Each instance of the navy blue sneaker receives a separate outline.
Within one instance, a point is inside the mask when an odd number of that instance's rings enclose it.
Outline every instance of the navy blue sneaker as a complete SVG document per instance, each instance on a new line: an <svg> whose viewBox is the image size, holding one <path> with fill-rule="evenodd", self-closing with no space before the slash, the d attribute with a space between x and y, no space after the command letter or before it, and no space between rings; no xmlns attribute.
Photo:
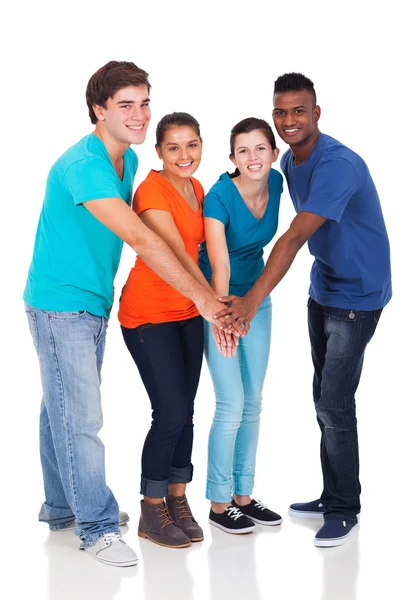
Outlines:
<svg viewBox="0 0 400 600"><path fill-rule="evenodd" d="M310 501L312 502L303 503L299 503L291 504L288 511L290 516L297 518L318 519L322 519L325 510L323 505L320 500Z"/></svg>
<svg viewBox="0 0 400 600"><path fill-rule="evenodd" d="M314 540L314 545L320 547L331 547L343 545L358 531L358 522L354 523L339 519L334 518L326 520L323 526L317 533Z"/></svg>

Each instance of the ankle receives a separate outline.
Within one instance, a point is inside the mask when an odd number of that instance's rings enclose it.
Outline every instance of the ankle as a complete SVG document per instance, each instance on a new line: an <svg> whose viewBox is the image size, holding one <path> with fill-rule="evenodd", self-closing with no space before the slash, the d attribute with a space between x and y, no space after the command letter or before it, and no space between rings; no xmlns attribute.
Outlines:
<svg viewBox="0 0 400 600"><path fill-rule="evenodd" d="M213 512L217 514L222 514L230 505L231 507L231 503L219 503L211 502L211 507Z"/></svg>
<svg viewBox="0 0 400 600"><path fill-rule="evenodd" d="M154 504L152 505L160 504L164 502L164 498L154 498L145 496L144 495L143 500L146 504Z"/></svg>
<svg viewBox="0 0 400 600"><path fill-rule="evenodd" d="M238 495L234 494L233 497L234 501L240 506L245 506L251 503L251 497L248 495Z"/></svg>

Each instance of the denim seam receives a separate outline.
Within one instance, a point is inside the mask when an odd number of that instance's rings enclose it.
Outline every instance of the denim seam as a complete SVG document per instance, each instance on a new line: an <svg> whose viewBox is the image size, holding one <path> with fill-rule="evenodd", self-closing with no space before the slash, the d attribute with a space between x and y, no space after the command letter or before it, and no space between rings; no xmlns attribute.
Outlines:
<svg viewBox="0 0 400 600"><path fill-rule="evenodd" d="M52 342L53 357L54 357L59 385L60 399L60 406L62 414L63 428L65 433L68 451L69 476L74 506L72 508L75 516L79 521L80 514L77 506L76 495L76 490L74 478L74 474L72 450L71 438L66 417L64 387L57 354L54 336L51 326L51 315L46 314L50 338Z"/></svg>

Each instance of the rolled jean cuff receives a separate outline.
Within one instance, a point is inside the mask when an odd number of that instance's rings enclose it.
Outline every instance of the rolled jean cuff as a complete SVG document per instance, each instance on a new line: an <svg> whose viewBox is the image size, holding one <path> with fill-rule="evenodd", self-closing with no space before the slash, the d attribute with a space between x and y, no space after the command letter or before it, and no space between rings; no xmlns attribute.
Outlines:
<svg viewBox="0 0 400 600"><path fill-rule="evenodd" d="M213 502L220 503L224 503L231 502L232 496L232 486L231 482L217 482L207 479L206 494L207 499Z"/></svg>
<svg viewBox="0 0 400 600"><path fill-rule="evenodd" d="M52 530L57 531L69 526L75 521L75 515L72 513L70 508L63 508L53 507L48 505L44 503L41 508L38 516L38 520L48 524Z"/></svg>
<svg viewBox="0 0 400 600"><path fill-rule="evenodd" d="M193 466L191 463L189 466L181 468L171 466L170 472L169 483L188 483L192 481L193 475Z"/></svg>
<svg viewBox="0 0 400 600"><path fill-rule="evenodd" d="M234 487L233 485L235 495L242 496L251 495L253 491L254 485L254 475L244 476L246 475L235 475L235 473L233 477L234 481Z"/></svg>
<svg viewBox="0 0 400 600"><path fill-rule="evenodd" d="M145 478L142 474L141 479L140 493L145 496L153 498L165 498L168 494L168 479L164 480L153 480Z"/></svg>

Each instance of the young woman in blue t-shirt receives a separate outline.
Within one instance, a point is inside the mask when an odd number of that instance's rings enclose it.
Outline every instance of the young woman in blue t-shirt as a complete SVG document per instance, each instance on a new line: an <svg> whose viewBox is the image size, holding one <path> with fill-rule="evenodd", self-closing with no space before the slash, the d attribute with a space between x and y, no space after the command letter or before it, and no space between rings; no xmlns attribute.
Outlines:
<svg viewBox="0 0 400 600"><path fill-rule="evenodd" d="M244 533L252 531L257 523L265 525L279 525L283 519L260 502L252 499L263 386L268 362L271 331L271 301L269 296L262 302L246 336L229 340L219 329L205 322L205 352L216 394L216 409L210 433L208 451L207 498L211 500L210 523L230 533ZM205 197L204 208L206 242L201 247L199 265L218 296L237 295L243 297L263 271L263 249L276 234L283 177L279 172L271 168L279 154L271 128L263 119L249 118L236 124L230 134L230 157L236 168L233 174L224 173Z"/></svg>

